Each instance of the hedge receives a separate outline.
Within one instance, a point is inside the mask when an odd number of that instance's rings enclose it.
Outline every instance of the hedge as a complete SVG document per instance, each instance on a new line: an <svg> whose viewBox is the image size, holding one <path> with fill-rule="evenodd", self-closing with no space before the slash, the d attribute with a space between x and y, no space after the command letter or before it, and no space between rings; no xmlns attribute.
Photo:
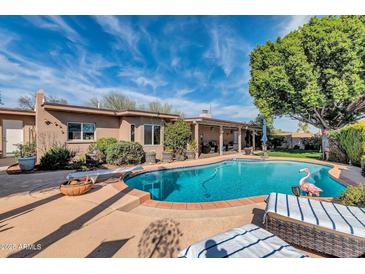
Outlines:
<svg viewBox="0 0 365 274"><path fill-rule="evenodd" d="M365 186L361 184L354 186L350 186L342 193L340 197L340 201L343 205L350 206L365 207Z"/></svg>
<svg viewBox="0 0 365 274"><path fill-rule="evenodd" d="M99 162L104 162L106 161L107 151L108 147L118 142L119 141L115 138L109 137L111 138L101 138L96 141L96 143L90 145L89 148L89 152L94 152L96 153L96 157Z"/></svg>
<svg viewBox="0 0 365 274"><path fill-rule="evenodd" d="M362 156L365 152L365 121L359 121L359 122L346 126L341 129L331 132L330 137L330 154L330 160L336 161L343 162L345 157L347 161L351 161L353 165L360 166ZM346 155L336 155L341 153Z"/></svg>
<svg viewBox="0 0 365 274"><path fill-rule="evenodd" d="M144 151L142 145L139 144L139 143L123 141L121 142L120 142L109 145L106 151L106 160L108 164L118 165L129 164L139 164L143 162L144 160Z"/></svg>

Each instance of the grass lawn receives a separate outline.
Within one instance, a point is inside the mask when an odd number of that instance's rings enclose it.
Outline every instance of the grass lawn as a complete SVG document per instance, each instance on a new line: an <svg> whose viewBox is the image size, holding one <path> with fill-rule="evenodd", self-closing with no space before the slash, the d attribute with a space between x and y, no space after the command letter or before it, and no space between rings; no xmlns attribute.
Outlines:
<svg viewBox="0 0 365 274"><path fill-rule="evenodd" d="M305 158L320 159L321 155L321 153L317 151L303 150L269 150L268 153L269 156L278 157L286 157L301 158ZM259 152L255 155L263 156L263 152Z"/></svg>

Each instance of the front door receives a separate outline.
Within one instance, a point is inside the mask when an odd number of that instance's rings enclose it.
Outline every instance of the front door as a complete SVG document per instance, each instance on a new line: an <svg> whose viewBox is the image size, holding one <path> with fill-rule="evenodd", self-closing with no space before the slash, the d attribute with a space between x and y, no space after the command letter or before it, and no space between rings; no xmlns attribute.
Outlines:
<svg viewBox="0 0 365 274"><path fill-rule="evenodd" d="M17 149L17 144L23 144L23 122L20 120L3 120L3 131L4 131L3 135L5 138L5 154L6 156L10 156L14 154Z"/></svg>

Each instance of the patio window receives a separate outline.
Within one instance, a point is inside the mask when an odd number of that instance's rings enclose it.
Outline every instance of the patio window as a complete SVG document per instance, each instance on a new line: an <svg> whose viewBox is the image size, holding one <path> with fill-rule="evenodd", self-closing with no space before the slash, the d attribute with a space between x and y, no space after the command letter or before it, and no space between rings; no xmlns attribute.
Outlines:
<svg viewBox="0 0 365 274"><path fill-rule="evenodd" d="M144 125L144 144L147 145L160 145L160 141L161 127L158 125Z"/></svg>
<svg viewBox="0 0 365 274"><path fill-rule="evenodd" d="M94 123L77 123L71 122L73 123L68 123L68 140L87 140L85 141L94 140L95 138L95 129L96 127Z"/></svg>
<svg viewBox="0 0 365 274"><path fill-rule="evenodd" d="M131 142L135 142L135 125L132 124L131 127L130 136L130 140Z"/></svg>

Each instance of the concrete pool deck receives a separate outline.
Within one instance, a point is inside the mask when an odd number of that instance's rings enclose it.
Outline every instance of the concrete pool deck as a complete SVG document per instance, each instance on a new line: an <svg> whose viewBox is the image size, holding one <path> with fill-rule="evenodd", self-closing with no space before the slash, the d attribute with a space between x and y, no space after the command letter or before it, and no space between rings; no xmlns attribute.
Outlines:
<svg viewBox="0 0 365 274"><path fill-rule="evenodd" d="M108 182L97 184L91 192L78 197L65 197L60 194L57 187L69 172L63 171L17 175L0 174L0 257L175 257L180 250L193 243L229 229L250 223L261 224L265 205L261 200L249 204L223 208L214 208L207 210L194 210L166 209L147 206L140 202L140 198L127 191L123 192L118 189L115 182ZM144 166L148 170L159 168L175 167L210 163L234 157L251 158L261 159L260 157L236 155L228 155L205 159ZM361 177L359 168L336 164L337 176L353 182L365 183L365 178ZM283 160L302 160L286 158L269 158ZM315 163L324 163L319 161L309 160ZM310 252L309 256L319 256Z"/></svg>

